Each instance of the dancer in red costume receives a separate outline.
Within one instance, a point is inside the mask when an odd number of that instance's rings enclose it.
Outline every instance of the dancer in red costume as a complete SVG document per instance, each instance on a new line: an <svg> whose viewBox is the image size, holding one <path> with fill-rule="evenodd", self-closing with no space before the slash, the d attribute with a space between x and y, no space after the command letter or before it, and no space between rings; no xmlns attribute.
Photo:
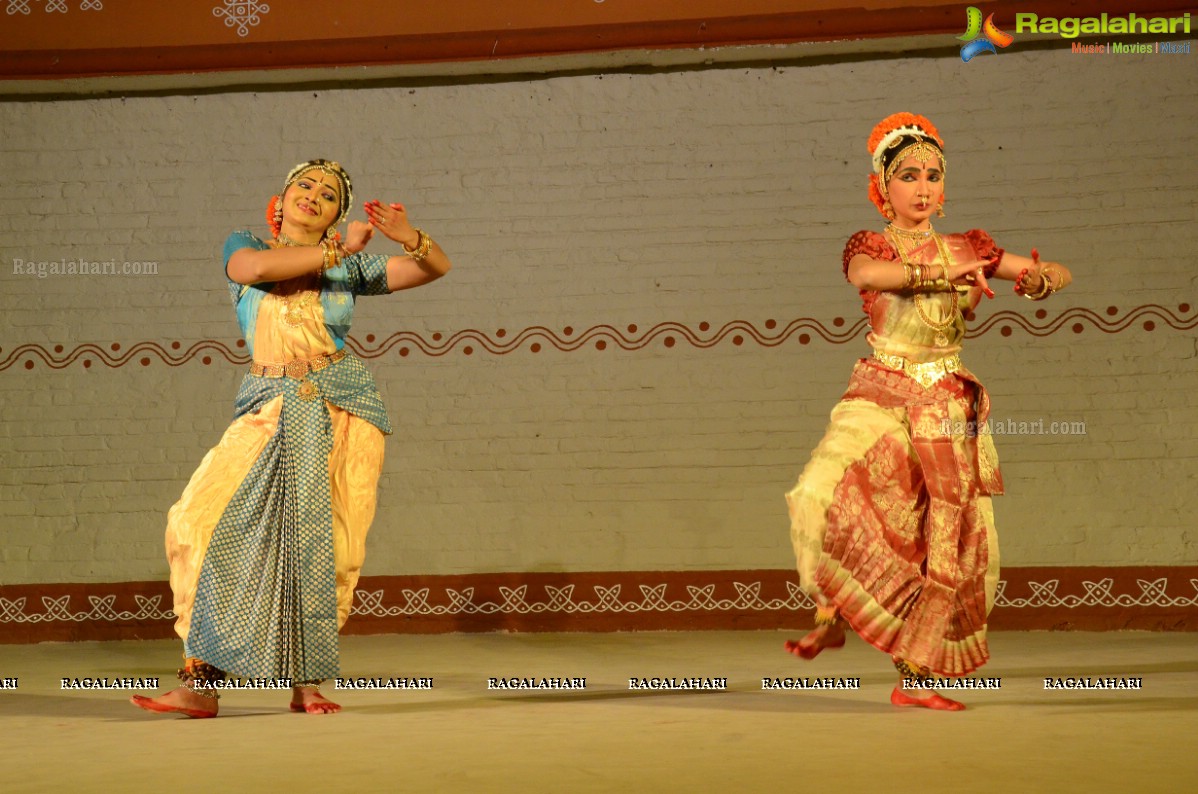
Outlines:
<svg viewBox="0 0 1198 794"><path fill-rule="evenodd" d="M869 197L888 222L883 232L861 231L849 238L843 257L844 275L860 292L871 330L867 338L874 354L856 363L846 392L832 412L829 428L787 500L801 586L817 603L816 628L801 640L787 642L787 650L806 660L845 644L844 622L863 639L893 658L900 679L890 698L894 705L961 711L965 705L920 688L904 689L903 680L969 675L989 659L986 626L998 579L998 550L990 497L1003 491L993 440L984 430L990 408L987 392L964 365L960 355L965 334L964 313L994 294L988 282L997 279L1013 281L1015 294L1041 301L1071 283L1071 273L1062 265L1004 253L983 230L942 236L931 227L932 214L943 216L945 163L944 143L934 126L922 116L899 112L878 123L867 142L872 161Z"/></svg>

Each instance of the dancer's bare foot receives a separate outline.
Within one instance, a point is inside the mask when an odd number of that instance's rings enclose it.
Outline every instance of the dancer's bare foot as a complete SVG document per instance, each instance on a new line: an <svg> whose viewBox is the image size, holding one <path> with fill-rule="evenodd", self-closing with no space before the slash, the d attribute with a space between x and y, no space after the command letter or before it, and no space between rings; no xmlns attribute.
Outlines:
<svg viewBox="0 0 1198 794"><path fill-rule="evenodd" d="M785 647L788 652L806 660L814 659L821 652L826 649L837 649L844 646L846 635L842 624L838 621L834 623L819 625L799 641L787 641Z"/></svg>
<svg viewBox="0 0 1198 794"><path fill-rule="evenodd" d="M289 707L291 711L312 714L322 714L335 713L341 710L341 706L323 697L318 688L313 686L295 686L292 691L292 699Z"/></svg>
<svg viewBox="0 0 1198 794"><path fill-rule="evenodd" d="M189 687L181 686L157 697L151 698L135 694L130 699L133 704L145 710L160 713L178 713L193 718L208 718L218 716L218 699L201 696Z"/></svg>
<svg viewBox="0 0 1198 794"><path fill-rule="evenodd" d="M890 700L893 705L903 707L918 707L936 710L955 711L965 710L966 706L962 703L942 696L932 690L919 689L907 690L903 688L904 679L900 678L899 682L891 694Z"/></svg>

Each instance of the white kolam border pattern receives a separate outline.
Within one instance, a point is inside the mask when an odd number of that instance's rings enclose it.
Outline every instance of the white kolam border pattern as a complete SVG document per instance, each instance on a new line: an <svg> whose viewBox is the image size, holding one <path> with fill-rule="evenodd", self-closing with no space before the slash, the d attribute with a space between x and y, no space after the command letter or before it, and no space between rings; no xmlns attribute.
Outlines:
<svg viewBox="0 0 1198 794"><path fill-rule="evenodd" d="M542 585L547 598L529 600L530 585L498 586L499 600L480 595L476 587L445 587L434 597L434 587L399 588L395 597L389 600L387 588L357 590L352 616L380 618L511 615L572 615L710 612L743 613L781 612L792 613L813 609L815 605L794 582L786 581L786 597L763 598L764 581L731 581L735 598L716 598L717 584L685 585L686 598L669 598L669 582L636 585L639 594L623 599L624 584L592 585L594 597L576 598L576 585ZM1105 608L1117 609L1154 608L1198 608L1198 577L1174 585L1181 593L1169 594L1169 577L1135 580L1139 593L1116 592L1113 576L1092 581L1081 580L1082 593L1060 593L1061 580L1029 581L1030 597L1007 598L1007 580L1000 581L994 607L1001 610ZM118 594L85 595L86 605L74 608L71 595L0 597L0 624L155 622L174 620L165 596L133 594L135 609L117 609ZM29 610L36 601L42 609Z"/></svg>

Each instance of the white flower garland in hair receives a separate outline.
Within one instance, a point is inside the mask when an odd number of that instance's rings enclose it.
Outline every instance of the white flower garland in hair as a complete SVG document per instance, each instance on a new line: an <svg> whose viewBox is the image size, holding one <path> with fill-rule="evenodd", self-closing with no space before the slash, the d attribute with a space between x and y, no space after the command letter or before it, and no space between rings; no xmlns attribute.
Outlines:
<svg viewBox="0 0 1198 794"><path fill-rule="evenodd" d="M885 135L873 152L872 161L875 173L881 175L883 166L883 154L903 136L911 135L930 140L935 144L935 138L918 126L909 125L896 128Z"/></svg>

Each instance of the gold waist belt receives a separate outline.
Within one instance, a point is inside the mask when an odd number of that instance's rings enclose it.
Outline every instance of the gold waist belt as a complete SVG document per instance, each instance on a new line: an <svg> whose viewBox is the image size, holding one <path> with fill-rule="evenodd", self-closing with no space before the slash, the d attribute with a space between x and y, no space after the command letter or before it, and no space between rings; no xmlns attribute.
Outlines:
<svg viewBox="0 0 1198 794"><path fill-rule="evenodd" d="M962 366L961 357L956 354L934 361L923 363L912 362L904 357L885 353L875 350L872 357L885 366L893 370L905 373L925 388L929 388L948 374L958 371Z"/></svg>
<svg viewBox="0 0 1198 794"><path fill-rule="evenodd" d="M343 359L346 355L346 351L342 350L328 355L322 355L309 360L297 360L282 364L265 364L255 361L250 364L250 374L268 378L278 378L287 377L299 380L304 379L309 372L319 371Z"/></svg>

